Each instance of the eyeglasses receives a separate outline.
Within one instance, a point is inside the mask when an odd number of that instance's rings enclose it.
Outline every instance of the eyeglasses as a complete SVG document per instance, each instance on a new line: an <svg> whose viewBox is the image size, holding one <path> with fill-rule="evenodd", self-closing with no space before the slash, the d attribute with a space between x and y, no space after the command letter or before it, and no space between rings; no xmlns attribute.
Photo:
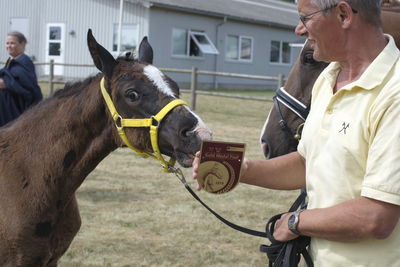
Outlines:
<svg viewBox="0 0 400 267"><path fill-rule="evenodd" d="M337 5L338 4L333 4L335 5L316 11L303 16L300 15L299 18L300 20L306 28L306 22L314 15L320 12L325 12L331 9L336 7ZM358 11L352 8L352 12L356 14Z"/></svg>

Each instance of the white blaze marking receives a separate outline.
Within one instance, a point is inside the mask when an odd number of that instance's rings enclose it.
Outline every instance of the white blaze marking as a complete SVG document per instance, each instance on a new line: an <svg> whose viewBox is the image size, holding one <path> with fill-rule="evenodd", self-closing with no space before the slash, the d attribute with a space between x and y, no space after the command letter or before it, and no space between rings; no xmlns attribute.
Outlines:
<svg viewBox="0 0 400 267"><path fill-rule="evenodd" d="M201 140L212 140L212 136L213 136L212 132L198 115L192 111L189 107L185 106L185 107L198 121L198 122L194 130L196 132L197 132Z"/></svg>
<svg viewBox="0 0 400 267"><path fill-rule="evenodd" d="M159 91L165 94L175 98L174 94L172 90L164 78L164 74L157 68L151 65L147 65L144 69L144 73L148 78L150 80L155 84Z"/></svg>
<svg viewBox="0 0 400 267"><path fill-rule="evenodd" d="M165 77L163 73L157 68L151 65L147 65L144 69L144 73L148 78L151 81L155 84L159 91L174 98L176 98L172 90L164 78ZM185 106L185 107L198 121L198 123L195 128L194 131L198 133L199 137L203 140L211 140L212 138L212 132L206 125L199 116L192 111L189 107Z"/></svg>

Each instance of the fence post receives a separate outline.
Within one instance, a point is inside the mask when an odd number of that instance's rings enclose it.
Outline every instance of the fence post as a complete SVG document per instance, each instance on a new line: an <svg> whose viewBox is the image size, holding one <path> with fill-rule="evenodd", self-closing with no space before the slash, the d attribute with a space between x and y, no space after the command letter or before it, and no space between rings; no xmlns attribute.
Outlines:
<svg viewBox="0 0 400 267"><path fill-rule="evenodd" d="M197 78L198 74L197 73L197 69L196 67L192 67L191 78L191 83L190 87L191 93L191 109L194 111L196 108L196 98L197 82Z"/></svg>
<svg viewBox="0 0 400 267"><path fill-rule="evenodd" d="M284 85L284 76L283 74L279 74L278 77L278 88L276 89L279 89L283 87Z"/></svg>
<svg viewBox="0 0 400 267"><path fill-rule="evenodd" d="M54 76L54 60L52 59L50 60L49 69L49 82L48 80L49 85L50 95L53 94L54 88L54 82L53 84Z"/></svg>

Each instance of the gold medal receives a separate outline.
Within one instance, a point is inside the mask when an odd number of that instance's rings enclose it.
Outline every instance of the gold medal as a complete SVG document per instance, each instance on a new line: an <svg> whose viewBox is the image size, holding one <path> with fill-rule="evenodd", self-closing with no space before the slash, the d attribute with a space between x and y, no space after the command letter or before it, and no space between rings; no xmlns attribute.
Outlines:
<svg viewBox="0 0 400 267"><path fill-rule="evenodd" d="M240 169L244 154L245 144L210 141L203 141L197 179L199 184L205 191L216 194L219 194L227 192L233 189L239 182Z"/></svg>
<svg viewBox="0 0 400 267"><path fill-rule="evenodd" d="M199 175L200 179L199 181L202 187L208 192L212 193L216 193L224 188L228 184L229 180L230 174L228 170L222 163L215 161L207 161L200 164L199 169Z"/></svg>

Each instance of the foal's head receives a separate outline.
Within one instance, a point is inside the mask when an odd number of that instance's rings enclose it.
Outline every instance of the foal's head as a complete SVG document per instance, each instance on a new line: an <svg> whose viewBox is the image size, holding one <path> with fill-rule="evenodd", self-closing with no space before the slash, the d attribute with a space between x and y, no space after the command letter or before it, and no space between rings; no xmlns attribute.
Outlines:
<svg viewBox="0 0 400 267"><path fill-rule="evenodd" d="M169 103L179 97L179 89L176 83L152 64L153 58L153 51L145 36L139 47L139 60L134 60L128 55L115 60L112 55L95 40L90 29L88 35L88 46L95 65L104 75L104 85L114 104L116 110L123 119L135 119L152 118ZM198 116L185 105L179 105L172 109L161 121L158 127L158 145L162 154L175 158L182 166L187 167L191 166L194 153L200 149L201 139L211 139L211 133ZM139 128L124 128L129 143L136 148L149 153L153 153L148 126ZM115 130L115 135L118 136L116 128L112 119L109 120Z"/></svg>
<svg viewBox="0 0 400 267"><path fill-rule="evenodd" d="M299 129L299 125L304 122L299 116L283 105L279 105L282 116L278 112L276 104L271 110L261 134L261 142L265 158L271 158L289 153L297 150L298 141L294 137ZM308 42L306 42L300 54L290 72L284 87L285 91L300 102L309 107L311 103L311 93L314 82L322 71L328 64L327 63L314 60L313 55L313 50ZM282 130L279 122L282 118L285 122L289 131Z"/></svg>

